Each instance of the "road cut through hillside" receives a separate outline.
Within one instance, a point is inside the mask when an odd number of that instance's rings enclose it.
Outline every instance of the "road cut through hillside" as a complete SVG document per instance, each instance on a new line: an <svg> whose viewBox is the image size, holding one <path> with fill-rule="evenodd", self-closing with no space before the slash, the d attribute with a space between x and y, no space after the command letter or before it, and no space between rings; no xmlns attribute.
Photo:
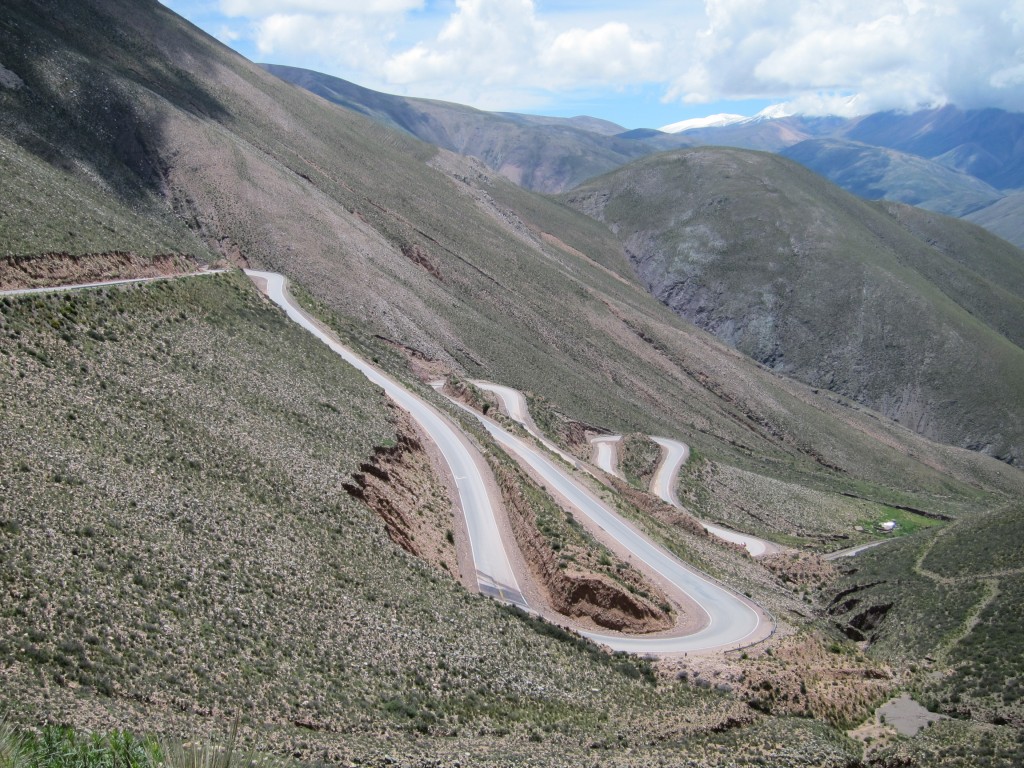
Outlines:
<svg viewBox="0 0 1024 768"><path fill-rule="evenodd" d="M759 607L678 560L618 516L555 463L480 414L472 411L497 441L548 483L555 495L569 501L580 513L643 564L643 569L683 593L707 615L700 631L683 634L670 632L643 637L595 632L576 627L582 634L615 650L640 654L665 655L732 649L753 643L770 636L774 624ZM294 303L287 291L287 280L277 273L245 269L247 276L293 320L326 344L333 351L377 385L401 408L408 412L438 448L455 481L468 532L479 592L531 612L531 608L519 585L495 510L499 495L485 479L486 466L457 427L432 406L344 346L328 330ZM153 277L0 292L4 295L94 288L150 281ZM215 274L223 270L206 270L196 273L155 278L168 279Z"/></svg>
<svg viewBox="0 0 1024 768"><path fill-rule="evenodd" d="M652 436L652 440L662 447L662 456L650 485L651 492L671 505L682 509L674 490L679 470L689 459L690 449L686 444L672 439ZM564 457L564 453L553 447L546 439L539 435L531 420L523 395L513 388L481 381L473 381L477 387L492 392L500 398L509 417L520 423L547 448ZM754 536L702 521L701 525L712 535L720 539L745 547L752 558L780 551L777 545ZM590 442L595 449L595 462L598 467L609 474L622 477L617 468L616 448L622 441L622 435L602 435L591 438ZM578 466L578 462L572 461L573 466Z"/></svg>
<svg viewBox="0 0 1024 768"><path fill-rule="evenodd" d="M625 548L648 571L686 595L708 616L702 630L684 635L670 633L642 637L580 630L584 635L612 649L641 654L676 654L736 648L764 639L774 630L771 620L758 606L686 565L652 541L603 504L551 460L479 413L467 409L477 417L498 443L522 460L559 496L568 500L580 513ZM455 425L422 399L351 351L296 305L287 292L285 277L276 273L246 270L246 274L264 289L268 296L285 311L288 317L319 338L347 362L357 368L413 417L442 453L455 478L470 539L480 592L530 611L505 548L495 507L501 502L491 497L481 462L475 460L468 442Z"/></svg>

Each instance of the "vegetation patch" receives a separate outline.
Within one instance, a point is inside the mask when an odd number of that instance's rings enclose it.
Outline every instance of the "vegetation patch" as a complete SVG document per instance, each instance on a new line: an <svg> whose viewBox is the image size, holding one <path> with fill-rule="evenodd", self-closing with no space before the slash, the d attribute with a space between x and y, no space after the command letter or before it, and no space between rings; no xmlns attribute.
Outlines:
<svg viewBox="0 0 1024 768"><path fill-rule="evenodd" d="M635 487L645 491L649 490L651 482L661 460L662 452L661 447L647 436L641 434L633 433L624 436L620 446L620 459L619 466L626 479Z"/></svg>

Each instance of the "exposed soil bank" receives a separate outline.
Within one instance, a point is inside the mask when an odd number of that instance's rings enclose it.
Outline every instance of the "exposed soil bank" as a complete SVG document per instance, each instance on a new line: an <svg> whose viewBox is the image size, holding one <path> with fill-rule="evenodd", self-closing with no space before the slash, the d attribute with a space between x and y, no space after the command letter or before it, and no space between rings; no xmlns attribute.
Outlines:
<svg viewBox="0 0 1024 768"><path fill-rule="evenodd" d="M597 626L629 633L648 633L670 629L674 623L671 616L641 596L635 595L606 577L592 573L575 572L560 569L557 555L547 543L535 523L535 515L512 472L499 466L494 472L503 496L514 533L524 557L539 583L547 593L549 605L561 614L576 619L591 619Z"/></svg>
<svg viewBox="0 0 1024 768"><path fill-rule="evenodd" d="M694 516L665 502L651 494L637 489L627 482L617 478L610 478L610 483L616 492L638 509L657 520L697 536L708 537L709 535L701 522ZM742 546L724 542L720 542L725 546L745 551Z"/></svg>
<svg viewBox="0 0 1024 768"><path fill-rule="evenodd" d="M395 408L397 438L395 445L376 448L372 457L360 465L360 471L353 476L352 481L342 485L348 493L364 503L381 517L390 538L409 553L457 576L458 570L451 502L445 489L436 476L435 469L410 416Z"/></svg>
<svg viewBox="0 0 1024 768"><path fill-rule="evenodd" d="M55 252L29 256L3 257L0 261L0 290L8 290L115 280L171 276L193 272L202 266L193 256L178 254L165 254L153 256L140 256L133 252L113 252L75 255L67 253Z"/></svg>

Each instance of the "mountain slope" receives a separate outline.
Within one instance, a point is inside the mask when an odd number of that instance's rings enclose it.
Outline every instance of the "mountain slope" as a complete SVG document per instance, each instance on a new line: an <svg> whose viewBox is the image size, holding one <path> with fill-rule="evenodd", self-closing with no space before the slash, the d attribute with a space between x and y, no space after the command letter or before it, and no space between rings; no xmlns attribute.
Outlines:
<svg viewBox="0 0 1024 768"><path fill-rule="evenodd" d="M962 111L949 107L910 114L882 113L854 119L795 115L742 118L725 114L666 126L668 132L643 129L628 131L605 121L582 117L567 119L484 112L456 104L387 95L320 73L279 65L262 65L267 71L334 102L435 145L477 159L527 189L554 194L572 188L583 181L651 153L698 145L726 146L778 152L809 167L845 189L867 199L884 199L908 203L958 217L989 207L1002 197L1002 190L1024 185L1020 170L1021 116L996 110ZM1004 207L977 221L996 221L992 231L1013 241L1012 217L999 213ZM679 125L696 124L677 134Z"/></svg>
<svg viewBox="0 0 1024 768"><path fill-rule="evenodd" d="M935 239L922 230L914 236L875 209L778 156L733 150L701 149L676 152L645 159L582 186L563 197L571 205L599 219L616 231L641 279L668 306L771 368L864 402L932 437L981 450L1020 463L1024 446L1024 316L1019 291L1022 254L992 237L987 251L970 249L962 242L948 248L953 257L927 242ZM952 220L943 220L943 227L967 237ZM1008 282L999 277L1003 264L1012 268Z"/></svg>
<svg viewBox="0 0 1024 768"><path fill-rule="evenodd" d="M938 162L894 150L834 139L806 140L781 150L780 154L813 170L849 192L870 200L882 198L905 203L952 216L962 216L990 205L1003 197L1002 193L977 178L950 168Z"/></svg>
<svg viewBox="0 0 1024 768"><path fill-rule="evenodd" d="M900 428L880 427L872 414L844 408L786 379L778 379L668 311L635 281L618 239L600 223L504 181L477 166L286 84L202 34L158 3L96 2L56 19L43 4L24 2L6 5L0 59L26 83L25 89L4 91L4 179L30 178L6 173L15 149L50 176L47 188L22 187L21 195L60 199L67 182L88 185L110 205L172 227L196 255L218 253L237 262L281 271L309 290L353 342L396 367L406 365L397 348L430 360L436 369L497 381L536 393L580 421L616 430L681 436L709 456L792 481L834 491L867 488L879 499L921 494L916 506L968 509L978 502L973 487L1012 488L1017 480L978 458L921 442ZM36 233L53 224L47 207L4 205L12 253L43 251ZM129 233L100 228L94 237L72 232L66 251L132 250ZM40 44L53 52L45 58L31 53ZM95 109L76 109L85 97L95 102ZM99 33L109 26L119 31L110 40Z"/></svg>
<svg viewBox="0 0 1024 768"><path fill-rule="evenodd" d="M626 129L592 118L548 118L483 111L452 103L395 96L376 92L338 78L302 69L277 65L262 65L267 71L341 106L366 115L436 146L479 159L492 169L525 188L541 192L557 192L573 187L581 181L654 151L691 144L688 140L658 133L644 142L616 137Z"/></svg>
<svg viewBox="0 0 1024 768"><path fill-rule="evenodd" d="M129 726L182 735L208 732L227 712L245 709L248 726L277 751L329 762L472 762L483 765L587 763L645 765L689 759L709 766L762 760L765 750L786 765L850 765L854 749L829 723L756 713L736 697L667 675L651 682L645 667L583 647L558 630L477 599L391 547L367 510L342 496L345 478L402 442L378 395L263 305L237 274L207 283L3 301L3 431L17 451L3 451L2 540L5 593L20 604L0 611L4 698L23 723L57 720L93 729ZM684 438L703 458L689 483L731 514L769 521L770 533L802 547L833 547L860 535L853 521L894 504L965 519L1024 492L1022 473L984 456L935 444L849 400L774 375L666 309L636 282L618 240L600 223L512 184L482 167L280 81L149 0L15 1L0 5L0 62L25 85L0 91L0 203L7 251L16 259L56 248L74 254L111 250L175 251L284 271L307 306L365 354L431 396L415 375L484 378L530 391L532 408L554 422ZM743 555L634 510L634 520L698 565L764 599L792 635L816 631L807 596ZM418 495L442 504L445 495L428 483ZM63 216L78 216L87 226L64 229Z"/></svg>
<svg viewBox="0 0 1024 768"><path fill-rule="evenodd" d="M937 160L955 169L969 173L998 189L1013 189L1024 187L1024 114L1007 112L998 109L960 110L953 105L909 114L892 112L878 113L853 121L843 133L847 139L894 149Z"/></svg>
<svg viewBox="0 0 1024 768"><path fill-rule="evenodd" d="M967 215L966 219L985 228L994 234L1024 249L1024 191L1011 194L987 207Z"/></svg>

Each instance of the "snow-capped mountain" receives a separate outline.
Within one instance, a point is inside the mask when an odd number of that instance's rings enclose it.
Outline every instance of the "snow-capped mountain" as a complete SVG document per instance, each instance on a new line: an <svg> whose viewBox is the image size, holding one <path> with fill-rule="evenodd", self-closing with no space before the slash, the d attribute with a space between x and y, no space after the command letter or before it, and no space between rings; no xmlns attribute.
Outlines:
<svg viewBox="0 0 1024 768"><path fill-rule="evenodd" d="M694 118L685 120L661 127L659 130L666 133L680 133L689 130L700 128L717 127L721 127L745 120L746 116L724 113L698 118Z"/></svg>
<svg viewBox="0 0 1024 768"><path fill-rule="evenodd" d="M680 133L691 130L706 128L713 128L744 123L752 123L792 116L793 112L789 108L788 104L782 103L769 106L752 117L734 114L722 113L700 118L694 118L663 126L659 130L666 133Z"/></svg>

